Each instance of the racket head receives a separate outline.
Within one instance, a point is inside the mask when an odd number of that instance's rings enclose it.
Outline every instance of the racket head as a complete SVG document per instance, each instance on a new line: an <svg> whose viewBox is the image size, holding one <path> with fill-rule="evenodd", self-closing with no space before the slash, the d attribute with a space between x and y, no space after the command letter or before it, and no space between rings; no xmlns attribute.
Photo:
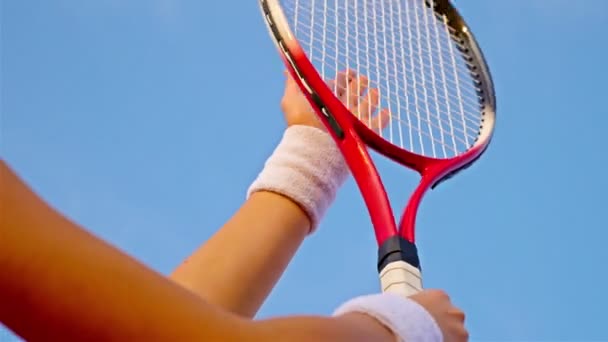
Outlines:
<svg viewBox="0 0 608 342"><path fill-rule="evenodd" d="M373 163L362 145L366 145L395 161L420 173L423 179L409 202L400 224L402 236L414 243L414 222L418 206L425 192L473 163L483 154L491 140L495 124L496 103L492 78L482 52L470 30L456 10L447 0L349 1L344 5L335 0L260 0L261 8L271 34L290 72L317 113L337 142L360 188L369 210L379 244L398 233L386 194ZM331 87L329 82L340 70L351 69L368 77L371 86L379 88L381 93L379 106L390 109L390 120L383 131L371 129L370 125L346 107L338 97L336 87Z"/></svg>
<svg viewBox="0 0 608 342"><path fill-rule="evenodd" d="M424 157L434 164L434 159L474 159L469 155L465 158L457 158L478 147L488 145L494 129L496 103L491 75L480 48L465 22L448 0L355 1L343 2L335 0L268 0L263 2L276 22L272 29L291 58L287 61L300 79L304 79L306 92L316 92L314 100L336 108L330 113L342 127L352 123L357 132L370 147L400 163L422 172L426 165L412 165L413 155ZM389 108L391 119L384 132L369 129L369 123L344 117L356 116L338 101L331 101L329 91L336 97L336 88L331 89L325 84L317 84L319 79L328 81L343 69L352 69L368 78L370 86L381 89L380 107ZM406 133L407 119L414 126ZM403 128L402 137L395 133Z"/></svg>

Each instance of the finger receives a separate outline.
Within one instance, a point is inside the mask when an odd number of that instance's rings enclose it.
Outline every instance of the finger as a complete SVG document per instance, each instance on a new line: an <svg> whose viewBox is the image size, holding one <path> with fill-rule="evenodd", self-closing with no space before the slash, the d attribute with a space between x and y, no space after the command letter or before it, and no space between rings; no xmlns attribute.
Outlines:
<svg viewBox="0 0 608 342"><path fill-rule="evenodd" d="M286 76L286 80L292 80L293 82L293 79L290 72L288 70L284 70L284 73L283 71L285 78Z"/></svg>
<svg viewBox="0 0 608 342"><path fill-rule="evenodd" d="M285 77L286 75L285 83L285 87L287 88L291 88L297 86L296 82L295 81L292 77L290 73L286 70L284 72Z"/></svg>
<svg viewBox="0 0 608 342"><path fill-rule="evenodd" d="M345 99L349 107L349 108L353 109L359 104L362 94L364 94L367 89L369 82L368 78L364 76L358 76L360 77L353 78L349 84L346 99Z"/></svg>
<svg viewBox="0 0 608 342"><path fill-rule="evenodd" d="M347 70L339 72L337 75L336 80L336 84L337 88L335 92L338 97L338 98L342 99L347 89L347 87L350 82L356 73L351 69L347 69Z"/></svg>
<svg viewBox="0 0 608 342"><path fill-rule="evenodd" d="M464 312L461 310L455 307L451 308L453 309L448 310L448 314L453 317L459 322L464 323L465 321L466 316Z"/></svg>
<svg viewBox="0 0 608 342"><path fill-rule="evenodd" d="M377 88L371 88L358 105L357 107L356 114L360 120L368 120L372 115L376 111L379 99L379 92Z"/></svg>
<svg viewBox="0 0 608 342"><path fill-rule="evenodd" d="M438 289L433 289L435 290L427 290L428 293L438 298L449 301L451 300L449 295L446 291Z"/></svg>
<svg viewBox="0 0 608 342"><path fill-rule="evenodd" d="M327 80L326 83L329 89L337 96L337 89L335 88L336 86L336 80Z"/></svg>
<svg viewBox="0 0 608 342"><path fill-rule="evenodd" d="M448 341L461 342L465 342L469 341L469 334L467 330L462 324L457 324L459 323L453 324L452 322L447 328L449 338L448 336L446 339Z"/></svg>
<svg viewBox="0 0 608 342"><path fill-rule="evenodd" d="M382 130L387 126L390 121L391 115L390 111L388 109L384 108L385 109L381 109L379 113L375 117L370 120L371 122L370 129L377 131L381 131Z"/></svg>
<svg viewBox="0 0 608 342"><path fill-rule="evenodd" d="M369 80L368 78L364 76L360 76L358 79L358 86L357 93L359 96L363 96L366 92L369 86Z"/></svg>
<svg viewBox="0 0 608 342"><path fill-rule="evenodd" d="M338 98L341 98L345 91L346 87L348 83L348 77L346 73L347 72L339 72L337 75L335 82L335 86L336 86L335 92Z"/></svg>

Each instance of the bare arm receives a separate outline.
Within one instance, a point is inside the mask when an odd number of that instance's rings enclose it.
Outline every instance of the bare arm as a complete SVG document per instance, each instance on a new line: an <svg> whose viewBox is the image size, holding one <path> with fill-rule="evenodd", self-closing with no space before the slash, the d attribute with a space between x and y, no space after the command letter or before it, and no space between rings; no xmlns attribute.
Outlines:
<svg viewBox="0 0 608 342"><path fill-rule="evenodd" d="M4 163L0 161L0 301L0 321L29 341L132 340L158 341L163 340L279 340L302 341L306 340L359 341L390 341L393 335L374 320L364 315L350 314L339 318L295 317L256 322L249 321L215 307L77 226L52 209L30 190Z"/></svg>
<svg viewBox="0 0 608 342"><path fill-rule="evenodd" d="M209 240L204 243L172 273L172 279L209 301L245 317L253 317L271 291L311 228L311 222L305 212L292 200L277 193L265 191L260 191L252 194L231 219ZM288 126L294 124L322 127L294 82L288 77L282 104Z"/></svg>
<svg viewBox="0 0 608 342"><path fill-rule="evenodd" d="M149 336L155 339L166 339L172 336L202 336L213 337L217 332L204 328L207 324L219 326L220 331L231 319L226 314L201 302L200 298L147 268L135 260L75 225L48 206L37 196L2 162L0 169L0 310L0 320L28 340L98 339L109 340L129 336L139 340Z"/></svg>
<svg viewBox="0 0 608 342"><path fill-rule="evenodd" d="M254 193L231 219L208 241L203 244L181 265L172 273L171 278L209 301L240 315L253 317L280 277L313 225L306 212L298 205L296 200L268 191L260 191ZM323 130L323 125L316 117L307 101L301 93L293 80L288 76L281 105L288 126L311 126ZM334 165L341 165L342 158L337 150L333 141L328 134L315 142L332 144L333 148L325 160L313 160L322 170L321 174L306 174L311 188L331 188L322 182L336 182L335 178L340 178L330 172L332 161L339 159ZM293 169L297 169L298 162L325 153L324 149L315 147L308 151L295 147L293 155L300 155L287 163ZM340 73L336 80L341 87L354 87L365 82L358 82L347 73ZM371 89L367 101L373 103L378 102L374 95L377 90ZM298 175L297 170L291 170L291 180ZM324 203L327 198L316 198L312 197L318 202ZM342 165L344 170L337 174L347 174L346 165ZM365 93L366 87L360 87L360 94ZM304 144L310 148L314 144Z"/></svg>
<svg viewBox="0 0 608 342"><path fill-rule="evenodd" d="M240 315L253 317L280 277L310 229L310 222L302 210L292 201L276 193L261 191L253 194L236 213L211 239L207 241L170 275L172 279L213 303Z"/></svg>

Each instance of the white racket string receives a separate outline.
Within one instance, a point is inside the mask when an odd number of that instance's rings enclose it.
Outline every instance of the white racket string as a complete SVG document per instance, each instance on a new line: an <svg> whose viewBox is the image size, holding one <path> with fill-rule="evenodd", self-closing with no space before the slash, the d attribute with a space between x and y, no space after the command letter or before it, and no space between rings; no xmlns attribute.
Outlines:
<svg viewBox="0 0 608 342"><path fill-rule="evenodd" d="M341 72L352 70L368 79L369 87L379 89L379 108L389 110L389 121L379 133L385 139L392 143L412 152L435 158L450 158L467 151L473 144L478 136L482 115L478 88L467 64L453 30L447 23L447 18L439 15L423 0L282 0L281 3L293 32L311 61L325 80L333 80ZM381 120L381 115L361 117L359 113L352 113L372 127L374 119ZM347 101L359 94L352 94L347 86L346 91ZM333 81L332 86L335 93L339 91L337 84Z"/></svg>

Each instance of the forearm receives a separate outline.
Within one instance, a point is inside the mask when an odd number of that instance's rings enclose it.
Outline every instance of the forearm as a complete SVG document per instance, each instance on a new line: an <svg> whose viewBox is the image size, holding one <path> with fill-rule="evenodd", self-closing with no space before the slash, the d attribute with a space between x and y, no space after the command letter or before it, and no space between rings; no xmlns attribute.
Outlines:
<svg viewBox="0 0 608 342"><path fill-rule="evenodd" d="M280 143L266 162L264 168L250 187L248 200L234 216L208 241L174 272L172 278L208 300L240 315L250 317L254 315L274 286L307 234L314 230L334 198L339 187L348 175L348 170L331 136L322 130L306 126L292 126L286 130Z"/></svg>
<svg viewBox="0 0 608 342"><path fill-rule="evenodd" d="M310 229L310 222L305 213L292 201L281 195L274 193L261 191L252 194L237 212L211 239L207 241L170 275L172 279L214 304L218 305L242 316L253 317L280 277Z"/></svg>
<svg viewBox="0 0 608 342"><path fill-rule="evenodd" d="M0 284L0 321L29 341L59 340L64 341L98 340L111 341L137 340L154 341L273 341L277 340L302 341L393 341L395 334L370 316L358 313L348 312L332 318L316 317L288 317L255 322L227 312L213 306L72 223L48 206L38 197L0 160Z"/></svg>
<svg viewBox="0 0 608 342"><path fill-rule="evenodd" d="M76 226L49 207L31 191L0 160L0 321L28 340L176 340L190 340L194 337L207 337L211 340L225 326L236 320L204 303L200 298L144 266L135 260ZM212 325L218 329L209 329L207 325Z"/></svg>
<svg viewBox="0 0 608 342"><path fill-rule="evenodd" d="M353 313L331 318L309 316L305 316L285 318L278 318L266 321L257 322L254 327L255 341L288 341L292 342L327 341L338 342L342 341L349 342L367 342L371 341L380 342L393 342L397 341L397 337L389 330L372 318L366 315L356 313Z"/></svg>
<svg viewBox="0 0 608 342"><path fill-rule="evenodd" d="M301 341L390 341L393 334L372 318L358 314L349 314L334 318L312 317L299 317L281 318L257 322L241 318L216 308L72 223L48 206L32 192L0 161L0 282L0 321L29 341L59 340L64 341L98 340L193 341L273 341L278 340Z"/></svg>

